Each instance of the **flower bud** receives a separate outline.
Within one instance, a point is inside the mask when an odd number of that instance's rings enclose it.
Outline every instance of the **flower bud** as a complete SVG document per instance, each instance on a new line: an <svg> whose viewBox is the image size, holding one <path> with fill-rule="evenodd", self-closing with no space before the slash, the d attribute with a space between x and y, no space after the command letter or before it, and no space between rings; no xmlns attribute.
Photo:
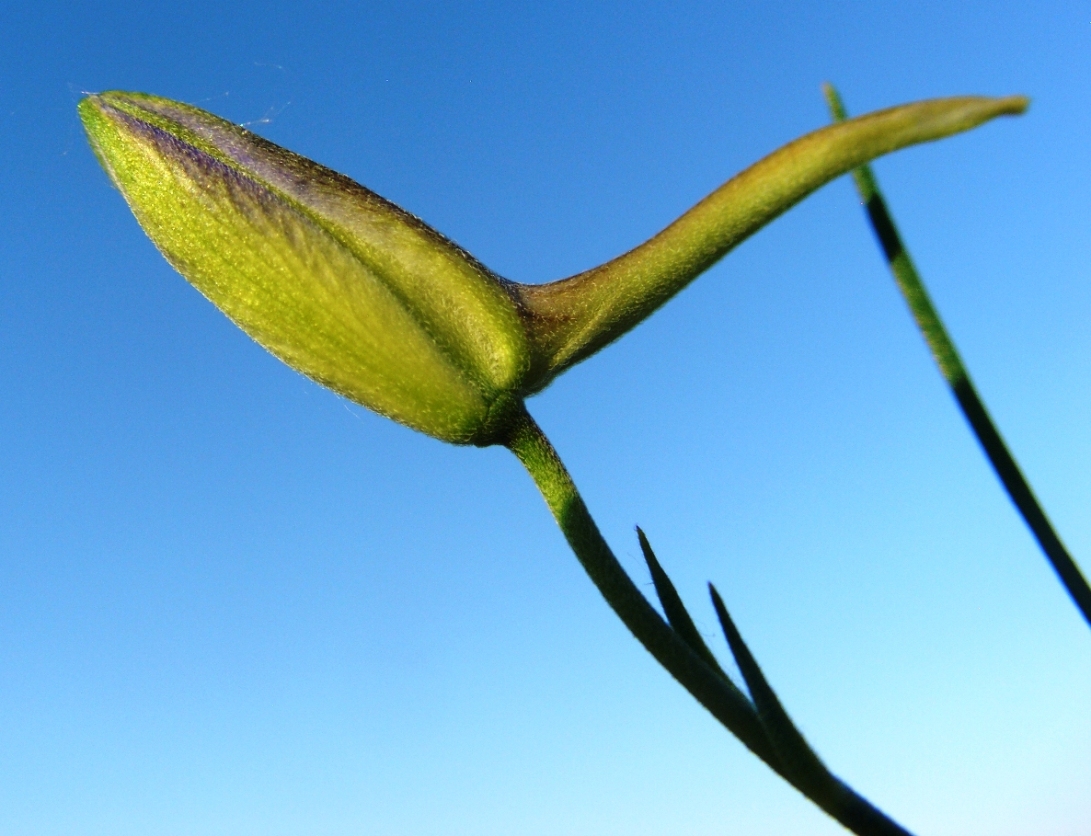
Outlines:
<svg viewBox="0 0 1091 836"><path fill-rule="evenodd" d="M484 445L496 442L522 401L516 393L529 366L529 351L519 309L508 284L423 222L347 178L201 110L166 99L134 93L110 92L84 98L78 108L95 153L153 242L180 273L256 341L293 368L350 399L416 429L446 441Z"/></svg>
<svg viewBox="0 0 1091 836"><path fill-rule="evenodd" d="M144 94L111 92L87 97L78 106L93 148L150 238L177 270L249 335L290 366L356 402L444 441L484 445L504 442L527 396L541 390L560 374L630 330L746 238L825 183L880 155L970 129L999 116L1024 112L1025 97L937 99L888 109L827 127L795 140L737 175L645 243L601 266L543 286L506 282L426 224L353 181L197 108Z"/></svg>

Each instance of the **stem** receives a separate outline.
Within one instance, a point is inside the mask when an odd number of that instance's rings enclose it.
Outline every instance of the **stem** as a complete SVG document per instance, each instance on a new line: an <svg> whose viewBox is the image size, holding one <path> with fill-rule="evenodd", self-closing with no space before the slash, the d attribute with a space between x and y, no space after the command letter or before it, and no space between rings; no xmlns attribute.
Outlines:
<svg viewBox="0 0 1091 836"><path fill-rule="evenodd" d="M527 392L538 391L563 370L581 361L635 326L741 242L827 182L876 157L918 143L936 140L974 127L1002 115L1021 114L1028 104L1026 98L1015 96L1003 98L964 97L924 101L880 111L812 132L790 143L736 175L656 235L634 249L602 265L569 278L542 285L513 285L528 316L536 358Z"/></svg>
<svg viewBox="0 0 1091 836"><path fill-rule="evenodd" d="M1091 588L1056 532L987 411L902 241L869 166L861 165L851 172L857 189L895 280L933 357L984 451L1007 492L1033 534L1076 606L1091 626ZM825 84L824 90L834 121L846 119L843 103L833 85Z"/></svg>
<svg viewBox="0 0 1091 836"><path fill-rule="evenodd" d="M699 657L653 608L626 573L597 528L570 475L555 450L531 416L525 410L515 422L505 445L518 457L535 482L574 553L597 588L631 633L684 688L733 734L776 773L807 795L793 780L774 751L750 701L733 684ZM909 836L907 831L837 779L837 791L810 798L829 815L859 836Z"/></svg>

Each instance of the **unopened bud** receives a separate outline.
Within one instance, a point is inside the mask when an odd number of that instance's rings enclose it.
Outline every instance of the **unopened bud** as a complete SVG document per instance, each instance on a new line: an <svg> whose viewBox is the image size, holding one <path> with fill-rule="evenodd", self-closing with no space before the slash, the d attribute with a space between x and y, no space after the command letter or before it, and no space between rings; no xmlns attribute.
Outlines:
<svg viewBox="0 0 1091 836"><path fill-rule="evenodd" d="M86 97L78 106L93 148L150 238L179 272L254 339L292 367L354 401L444 441L484 445L503 442L522 410L522 400L635 326L743 240L828 181L882 154L968 130L997 116L1024 112L1027 99L970 97L932 100L893 108L829 126L794 141L738 174L653 238L616 259L572 277L540 286L504 281L428 225L351 180L197 108L144 94L112 92Z"/></svg>
<svg viewBox="0 0 1091 836"><path fill-rule="evenodd" d="M94 151L151 239L171 264L250 336L290 366L352 400L425 433L453 443L492 444L519 402L515 393L529 365L527 342L517 303L506 284L461 249L416 218L349 179L197 108L142 94L111 92L85 98L78 107Z"/></svg>

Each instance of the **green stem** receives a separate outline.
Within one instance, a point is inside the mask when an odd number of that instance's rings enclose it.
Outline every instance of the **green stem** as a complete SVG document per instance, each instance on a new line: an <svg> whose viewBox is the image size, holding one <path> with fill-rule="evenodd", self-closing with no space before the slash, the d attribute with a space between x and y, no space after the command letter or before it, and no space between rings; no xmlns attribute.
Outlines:
<svg viewBox="0 0 1091 836"><path fill-rule="evenodd" d="M1028 102L1023 96L1001 98L962 97L919 102L873 113L815 131L790 143L736 175L656 235L634 249L602 265L566 279L541 285L512 285L527 314L536 358L525 392L538 391L563 370L591 355L635 326L741 242L827 182L876 157L916 143L931 141L973 128L996 117L1022 113Z"/></svg>
<svg viewBox="0 0 1091 836"><path fill-rule="evenodd" d="M973 431L1007 492L1033 534L1075 604L1091 626L1091 588L1056 532L987 411L901 239L869 166L861 165L852 171L853 179L895 280L930 351ZM826 83L824 90L832 116L837 123L847 118L844 106L835 88Z"/></svg>
<svg viewBox="0 0 1091 836"><path fill-rule="evenodd" d="M569 544L592 581L621 620L653 656L703 705L761 759L779 771L779 766L748 700L732 685L726 689L723 677L690 649L649 603L622 568L599 531L569 474L549 441L527 412L506 445L517 456L534 480Z"/></svg>
<svg viewBox="0 0 1091 836"><path fill-rule="evenodd" d="M807 796L787 772L770 743L750 701L719 672L710 667L659 615L625 572L598 529L569 474L555 450L531 416L524 409L505 444L518 457L535 482L574 553L597 588L631 633L683 687L762 761ZM829 815L860 836L907 836L908 832L840 781L837 792L810 798Z"/></svg>

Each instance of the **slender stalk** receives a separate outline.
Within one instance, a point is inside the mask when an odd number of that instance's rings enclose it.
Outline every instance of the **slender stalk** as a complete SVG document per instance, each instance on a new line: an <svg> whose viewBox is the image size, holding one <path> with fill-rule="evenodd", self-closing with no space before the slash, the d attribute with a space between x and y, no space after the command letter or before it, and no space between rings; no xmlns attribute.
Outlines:
<svg viewBox="0 0 1091 836"><path fill-rule="evenodd" d="M996 117L1022 113L1027 105L1026 97L1012 96L1003 98L963 97L926 101L880 111L812 132L786 145L736 175L656 235L623 255L585 272L544 285L512 285L526 311L537 358L525 391L536 392L566 368L581 361L634 327L742 241L827 182L876 157L913 144L936 140L978 126Z"/></svg>
<svg viewBox="0 0 1091 836"><path fill-rule="evenodd" d="M594 584L632 634L672 676L751 751L837 821L859 836L908 836L908 832L843 783L837 782L844 792L824 793L816 799L799 786L776 754L751 702L721 674L708 665L662 618L627 575L599 531L573 481L548 439L525 410L513 427L505 445L518 457L537 485L567 541Z"/></svg>
<svg viewBox="0 0 1091 836"><path fill-rule="evenodd" d="M1076 606L1091 626L1091 588L1053 527L982 402L954 344L933 304L891 217L870 167L865 164L854 169L852 174L856 187L895 280L932 355L961 409L1004 487L1036 539ZM846 120L844 106L835 88L826 83L824 91L834 122Z"/></svg>

